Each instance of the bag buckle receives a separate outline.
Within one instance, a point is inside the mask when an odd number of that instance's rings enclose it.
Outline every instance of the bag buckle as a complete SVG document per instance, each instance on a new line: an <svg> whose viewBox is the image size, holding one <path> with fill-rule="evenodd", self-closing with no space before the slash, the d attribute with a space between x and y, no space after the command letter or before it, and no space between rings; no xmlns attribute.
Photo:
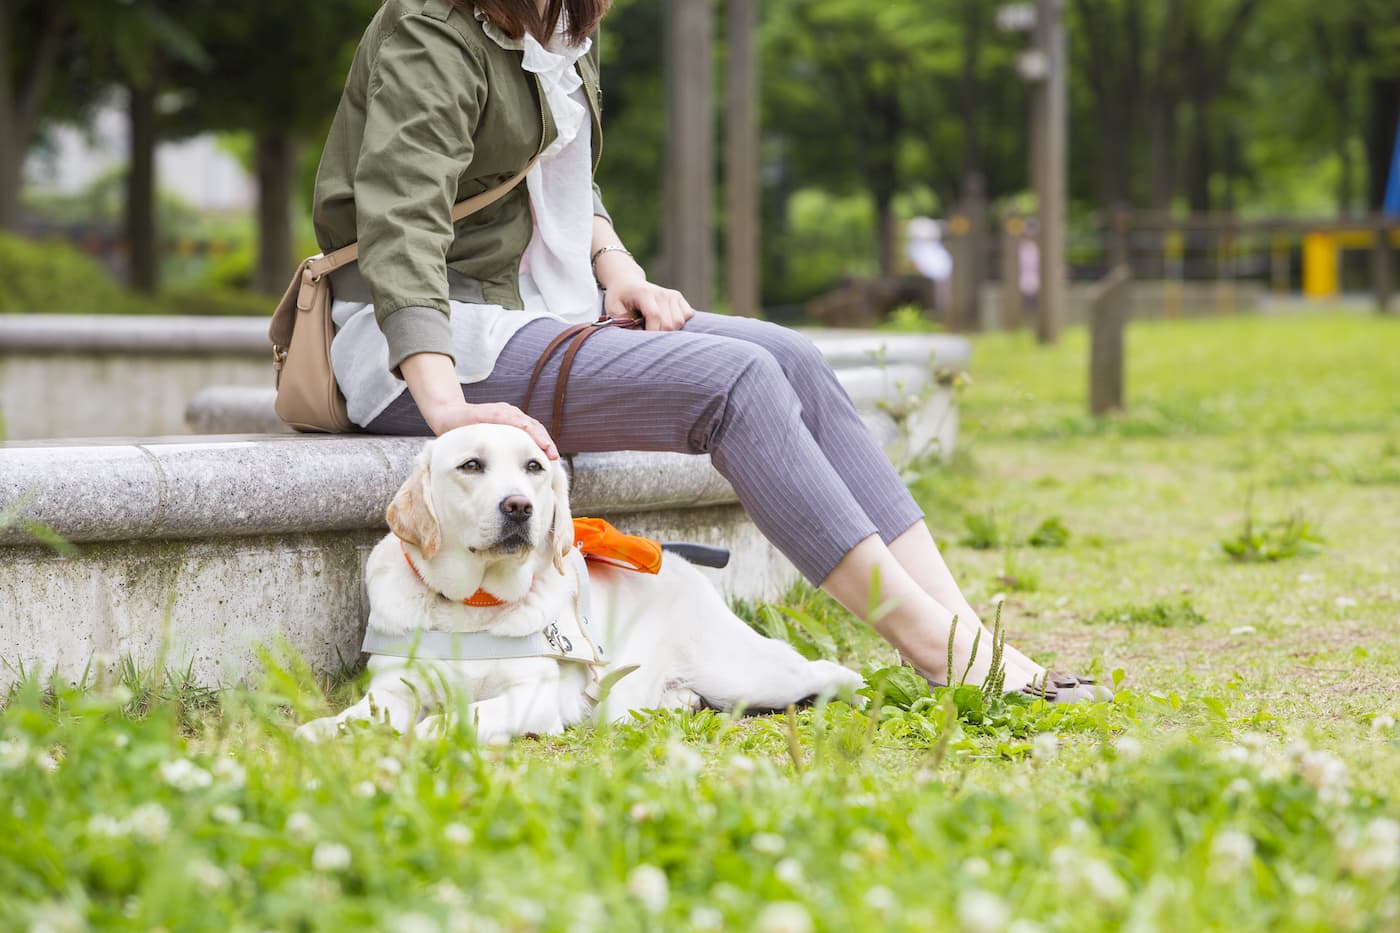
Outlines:
<svg viewBox="0 0 1400 933"><path fill-rule="evenodd" d="M272 351L274 369L281 371L287 357L287 349L277 344L273 344Z"/></svg>

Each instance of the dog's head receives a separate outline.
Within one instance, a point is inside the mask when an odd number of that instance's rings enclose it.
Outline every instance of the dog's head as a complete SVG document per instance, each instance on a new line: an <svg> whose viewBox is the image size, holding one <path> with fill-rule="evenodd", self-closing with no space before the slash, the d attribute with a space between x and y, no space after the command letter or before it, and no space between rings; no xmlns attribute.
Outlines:
<svg viewBox="0 0 1400 933"><path fill-rule="evenodd" d="M418 548L429 561L442 549L464 550L485 561L525 561L533 554L547 552L560 573L573 542L572 518L569 510L567 476L561 461L551 461L523 430L502 425L480 424L455 429L428 443L416 459L411 474L387 509L387 522L395 535Z"/></svg>

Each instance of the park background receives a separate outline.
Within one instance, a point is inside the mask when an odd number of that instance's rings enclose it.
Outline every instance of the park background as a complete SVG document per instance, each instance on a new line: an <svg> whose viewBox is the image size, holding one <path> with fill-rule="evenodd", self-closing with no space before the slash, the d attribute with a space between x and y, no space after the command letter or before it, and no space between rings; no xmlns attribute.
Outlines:
<svg viewBox="0 0 1400 933"><path fill-rule="evenodd" d="M1068 306L1062 332L973 333L969 374L944 373L962 419L955 453L907 465L909 482L972 605L1035 658L1115 685L1113 703L1061 707L1006 699L968 684L931 691L865 626L808 586L735 609L761 631L862 670L871 682L865 709L839 700L783 716L649 715L629 724L482 748L469 731L421 742L369 728L312 750L292 740L295 724L344 706L363 688L353 658L334 677L270 643L254 676L220 690L161 658L93 657L77 683L0 658L10 690L0 711L0 927L25 930L745 930L956 929L979 933L1106 930L1400 930L1400 585L1400 320L1382 313L1386 181L1400 116L1400 9L1383 0L1070 0L1067 9L1067 247L1073 304L1116 311L1101 280L1126 264L1134 274L1119 411L1089 412L1090 333ZM1006 223L1035 215L1026 33L1001 30L996 5L974 0L734 0L619 3L603 33L605 147L602 186L626 240L667 281L697 274L718 305L806 323L834 304L895 330L999 330ZM306 214L317 150L368 2L301 5L7 0L0 8L0 242L0 311L265 315L298 256L313 250ZM974 218L985 210L981 289L961 289L957 314L902 307L904 220ZM41 593L70 568L118 554L127 542L82 541L77 549L25 520L24 499L0 504L5 542L0 576ZM78 478L105 492L82 506L149 519L100 447L43 442L0 448L4 465L64 462L70 474L35 477L60 519ZM753 199L732 198L729 14L756 12L759 151ZM155 539L141 571L85 589L100 604L146 588L213 619L221 608L178 573L188 542ZM757 215L760 300L733 302L734 204ZM86 133L117 142L89 187L56 185L64 142ZM240 167L251 188L222 173L186 184L153 169L155 142ZM5 620L32 645L55 645L95 622L60 612ZM708 104L681 129L670 102L698 88L664 78L677 55L710 74ZM213 485L205 524L267 510ZM192 453L179 443L131 452L142 468ZM367 438L272 440L285 447L357 449ZM674 144L699 126L716 134L710 158ZM674 157L712 185L678 191ZM237 205L196 204L213 190L238 193ZM267 469L254 480L278 488L297 479ZM208 460L242 464L216 437ZM1324 274L1307 289L1307 243ZM144 360L128 341L107 356Z"/></svg>
<svg viewBox="0 0 1400 933"><path fill-rule="evenodd" d="M911 271L902 249L903 221L920 214L946 218L971 205L991 242L967 268L983 280L997 278L1000 218L1036 212L1028 123L1033 89L1022 77L1027 37L998 23L998 4L961 0L869 4L848 0L786 0L744 5L751 25L726 27L721 3L711 17L663 16L668 4L621 0L602 30L606 148L599 179L623 237L660 280L680 285L700 306L766 308L776 319L798 320L845 281L890 282ZM316 162L352 51L375 0L313 5L9 0L0 18L0 231L0 311L265 312L300 258L314 252L308 209ZM1117 0L1068 2L1069 257L1082 281L1103 272L1109 213L1322 222L1377 213L1385 197L1400 110L1400 12L1382 0L1348 0L1322 5L1294 0L1196 0L1150 4ZM1133 258L1157 279L1175 251L1186 279L1217 279L1226 260L1231 274L1288 293L1302 289L1301 226L1289 237L1222 244L1213 233L1178 241L1164 229L1135 237ZM757 98L755 152L731 155L732 113L749 95L726 96L728 41L754 30ZM758 280L729 289L729 232L756 244ZM1340 288L1365 291L1372 277L1364 254L1343 257ZM57 244L92 255L132 295L112 289ZM1296 254L1289 270L1269 261L1281 249ZM900 302L886 290L875 297L882 311ZM695 78L714 91L696 95Z"/></svg>

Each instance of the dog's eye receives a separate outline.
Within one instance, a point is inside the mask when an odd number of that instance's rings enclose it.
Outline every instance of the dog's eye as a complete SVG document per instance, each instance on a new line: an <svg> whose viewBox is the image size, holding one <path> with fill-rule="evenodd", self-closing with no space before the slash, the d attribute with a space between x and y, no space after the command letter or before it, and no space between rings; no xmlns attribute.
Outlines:
<svg viewBox="0 0 1400 933"><path fill-rule="evenodd" d="M458 469L464 472L471 473L479 473L484 471L484 464L478 458L472 458L459 465Z"/></svg>
<svg viewBox="0 0 1400 933"><path fill-rule="evenodd" d="M544 467L538 460L532 459L526 463L526 469L528 473L540 473L544 471Z"/></svg>

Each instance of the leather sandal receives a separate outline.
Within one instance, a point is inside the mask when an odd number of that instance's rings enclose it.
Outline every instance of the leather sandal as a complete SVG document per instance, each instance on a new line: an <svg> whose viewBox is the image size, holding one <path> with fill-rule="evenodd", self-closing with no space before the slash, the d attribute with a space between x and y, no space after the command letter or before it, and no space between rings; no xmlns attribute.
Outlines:
<svg viewBox="0 0 1400 933"><path fill-rule="evenodd" d="M1099 684L1094 680L1054 671L1047 671L1046 676L1022 687L1018 690L1007 691L1006 695L1020 693L1052 703L1107 702L1113 698L1113 692L1108 688ZM928 682L931 688L941 688L947 685L914 668Z"/></svg>
<svg viewBox="0 0 1400 933"><path fill-rule="evenodd" d="M1059 688L1052 682L1046 684L1038 680L1033 683L1025 685L1017 690L1007 691L1004 695L1010 695L1018 693L1044 700L1051 703L1062 702L1059 698ZM931 689L948 687L948 685L915 668L916 673L925 679Z"/></svg>

